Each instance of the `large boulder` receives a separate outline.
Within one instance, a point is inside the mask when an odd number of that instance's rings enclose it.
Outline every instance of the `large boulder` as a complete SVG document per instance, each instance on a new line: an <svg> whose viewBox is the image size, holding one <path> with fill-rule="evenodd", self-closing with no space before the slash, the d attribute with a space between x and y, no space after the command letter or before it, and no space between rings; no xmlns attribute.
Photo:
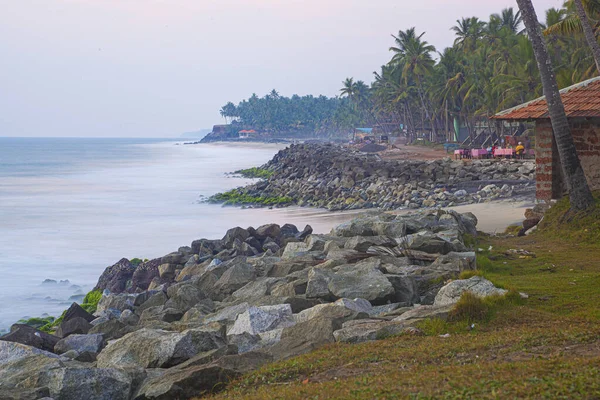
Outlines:
<svg viewBox="0 0 600 400"><path fill-rule="evenodd" d="M245 257L240 257L239 259L231 260L234 261L218 280L214 285L215 289L224 295L229 295L241 288L249 282L256 279L256 273L254 268L251 264L247 263Z"/></svg>
<svg viewBox="0 0 600 400"><path fill-rule="evenodd" d="M204 319L204 323L217 322L232 322L236 320L238 316L248 310L250 306L247 302L238 304L225 307L212 314L207 315Z"/></svg>
<svg viewBox="0 0 600 400"><path fill-rule="evenodd" d="M281 258L284 260L289 260L294 258L307 252L309 247L303 242L291 242L286 245Z"/></svg>
<svg viewBox="0 0 600 400"><path fill-rule="evenodd" d="M276 239L280 236L281 232L281 228L279 225L275 224L266 224L268 225L263 225L256 229L256 231L255 236L260 239L263 240L267 238Z"/></svg>
<svg viewBox="0 0 600 400"><path fill-rule="evenodd" d="M181 284L176 284L168 288L167 293L169 300L165 303L165 308L174 308L185 312L191 308L206 297L202 291L192 284L180 283Z"/></svg>
<svg viewBox="0 0 600 400"><path fill-rule="evenodd" d="M130 292L143 291L148 290L149 287L152 281L159 278L158 266L161 265L161 259L155 259L148 261L144 262L138 265L133 274L131 281L131 286L128 291Z"/></svg>
<svg viewBox="0 0 600 400"><path fill-rule="evenodd" d="M414 308L403 313L399 316L393 319L393 321L406 321L413 320L430 319L435 318L445 320L452 309L454 305L445 305L441 306L429 305L421 305Z"/></svg>
<svg viewBox="0 0 600 400"><path fill-rule="evenodd" d="M111 292L117 293L121 293L127 290L128 286L131 282L136 266L130 263L129 259L123 258L114 265L107 267L99 279L97 284L94 290L103 290L107 289Z"/></svg>
<svg viewBox="0 0 600 400"><path fill-rule="evenodd" d="M192 329L179 333L144 328L129 334L118 340L109 343L105 349L98 356L98 368L128 368L132 367L153 368L167 368L181 363L202 352L225 346L225 336L222 329Z"/></svg>
<svg viewBox="0 0 600 400"><path fill-rule="evenodd" d="M228 230L226 234L222 240L223 246L226 248L232 248L233 245L236 239L243 242L249 237L250 237L250 233L245 229L237 227Z"/></svg>
<svg viewBox="0 0 600 400"><path fill-rule="evenodd" d="M136 311L141 314L145 309L153 307L161 306L165 305L168 300L167 294L160 290L151 296L138 307Z"/></svg>
<svg viewBox="0 0 600 400"><path fill-rule="evenodd" d="M63 321L59 326L56 332L56 335L61 338L64 338L70 335L75 334L87 334L92 327L92 326L85 318L81 317L76 317L67 321Z"/></svg>
<svg viewBox="0 0 600 400"><path fill-rule="evenodd" d="M338 267L336 272L332 275L328 287L329 291L337 298L362 298L367 300L374 304L384 304L393 298L395 291L393 286L383 273L379 269L381 263L380 260L367 260L358 264Z"/></svg>
<svg viewBox="0 0 600 400"><path fill-rule="evenodd" d="M395 240L390 238L386 236L371 236L367 237L358 236L352 237L346 241L344 247L347 249L355 250L361 252L366 252L372 246L395 247L397 244Z"/></svg>
<svg viewBox="0 0 600 400"><path fill-rule="evenodd" d="M134 304L136 297L135 295L117 294L106 294L108 295L103 295L98 303L97 308L95 315L98 315L104 311L111 310L117 310L121 312L127 309L132 310L134 309Z"/></svg>
<svg viewBox="0 0 600 400"><path fill-rule="evenodd" d="M357 299L353 300L349 299L340 299L333 303L320 304L308 309L302 311L294 316L295 321L299 323L318 318L325 318L333 321L340 326L345 322L351 320L368 318L371 307L369 302L363 299Z"/></svg>
<svg viewBox="0 0 600 400"><path fill-rule="evenodd" d="M284 328L279 342L265 350L276 360L281 360L290 358L298 355L307 353L326 344L334 342L333 332L341 328L341 322L324 317L319 317L301 322L291 327Z"/></svg>
<svg viewBox="0 0 600 400"><path fill-rule="evenodd" d="M99 323L93 326L87 333L91 335L98 334L102 334L104 339L107 341L121 338L127 334L132 332L135 329L131 327L120 321L116 319L111 319Z"/></svg>
<svg viewBox="0 0 600 400"><path fill-rule="evenodd" d="M366 319L345 322L342 327L342 329L336 330L333 334L337 342L356 343L383 339L387 337L399 334L406 330L406 325L400 321L389 321Z"/></svg>
<svg viewBox="0 0 600 400"><path fill-rule="evenodd" d="M62 354L75 349L79 354L86 352L96 354L100 352L104 346L104 339L102 334L96 334L80 335L74 334L60 340L54 347L54 352L58 354Z"/></svg>
<svg viewBox="0 0 600 400"><path fill-rule="evenodd" d="M420 301L419 289L416 280L414 276L400 275L384 275L392 285L394 289L393 301L400 303L411 304L419 303Z"/></svg>
<svg viewBox="0 0 600 400"><path fill-rule="evenodd" d="M333 271L317 267L309 269L307 284L305 292L307 298L317 298L326 300L330 300L332 296L329 289L329 284L331 280L333 275Z"/></svg>
<svg viewBox="0 0 600 400"><path fill-rule="evenodd" d="M83 318L89 322L93 321L96 317L89 313L78 304L76 303L72 303L65 313L64 318L63 316L63 321L68 321L74 318L79 317Z"/></svg>
<svg viewBox="0 0 600 400"><path fill-rule="evenodd" d="M434 305L437 306L442 306L455 304L460 298L463 293L468 291L480 297L485 297L493 295L504 295L508 292L506 290L495 287L493 283L486 279L480 276L475 276L469 279L453 281L441 288L435 298Z"/></svg>
<svg viewBox="0 0 600 400"><path fill-rule="evenodd" d="M281 305L256 307L252 306L246 311L238 316L232 328L229 330L228 335L239 335L244 333L248 333L254 335L275 329L288 327L294 325L295 321L292 317L292 310L290 304L283 304Z"/></svg>
<svg viewBox="0 0 600 400"><path fill-rule="evenodd" d="M123 371L115 369L97 368L58 368L47 371L44 380L48 387L51 395L54 399L67 400L93 399L104 400L129 400L134 386L134 381L131 375Z"/></svg>
<svg viewBox="0 0 600 400"><path fill-rule="evenodd" d="M259 278L256 280L250 282L232 294L232 297L238 301L250 301L259 299L270 294L271 292L271 288L278 283L285 281L280 278Z"/></svg>
<svg viewBox="0 0 600 400"><path fill-rule="evenodd" d="M259 368L263 365L272 361L272 357L266 353L256 352L251 352L240 355L225 355L207 364L203 363L197 364L188 362L172 368L157 376L149 377L141 386L132 398L136 400L159 400L186 399L198 397L224 389L229 382L236 377Z"/></svg>
<svg viewBox="0 0 600 400"><path fill-rule="evenodd" d="M51 352L54 351L54 347L61 338L36 329L27 325L21 324L12 325L9 333L0 337L0 341L5 341L19 343L37 348L43 350Z"/></svg>
<svg viewBox="0 0 600 400"><path fill-rule="evenodd" d="M214 392L224 388L228 382L241 375L235 371L221 367L217 365L202 365L181 369L173 368L168 370L163 374L145 381L133 398L136 400L157 400L188 399Z"/></svg>

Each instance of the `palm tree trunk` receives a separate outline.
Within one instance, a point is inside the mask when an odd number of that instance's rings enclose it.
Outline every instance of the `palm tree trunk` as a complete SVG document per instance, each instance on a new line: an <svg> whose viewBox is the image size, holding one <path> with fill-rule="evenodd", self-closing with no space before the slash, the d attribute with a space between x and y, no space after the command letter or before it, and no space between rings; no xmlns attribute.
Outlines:
<svg viewBox="0 0 600 400"><path fill-rule="evenodd" d="M544 94L547 102L554 135L563 172L570 195L570 204L572 209L577 211L593 209L594 205L594 200L579 160L556 80L555 75L534 7L531 0L516 0L522 13L525 26L532 45L542 81Z"/></svg>
<svg viewBox="0 0 600 400"><path fill-rule="evenodd" d="M575 4L578 16L580 20L586 40L592 51L598 72L600 72L600 46L597 41L594 33L590 24L585 10L581 0L573 0Z"/></svg>

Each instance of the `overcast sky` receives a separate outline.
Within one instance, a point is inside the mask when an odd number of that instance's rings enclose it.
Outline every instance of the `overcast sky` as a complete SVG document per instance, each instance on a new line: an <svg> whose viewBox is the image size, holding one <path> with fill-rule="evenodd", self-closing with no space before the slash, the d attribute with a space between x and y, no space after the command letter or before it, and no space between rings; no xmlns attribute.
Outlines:
<svg viewBox="0 0 600 400"><path fill-rule="evenodd" d="M388 48L394 43L390 34L415 26L426 33L425 38L440 50L452 44L453 34L449 29L458 18L475 15L484 18L509 6L517 8L515 0L93 0L0 0L0 136L168 137L222 123L218 109L228 101L238 102L254 92L261 96L275 88L283 95L304 94L336 96L346 76L372 82L372 73L390 59ZM563 0L533 0L541 19L546 8L560 6Z"/></svg>

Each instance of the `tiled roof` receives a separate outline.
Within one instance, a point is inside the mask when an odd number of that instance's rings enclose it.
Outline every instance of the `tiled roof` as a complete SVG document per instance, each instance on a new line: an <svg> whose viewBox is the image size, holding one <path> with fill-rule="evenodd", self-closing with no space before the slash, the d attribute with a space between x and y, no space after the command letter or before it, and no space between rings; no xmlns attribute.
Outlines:
<svg viewBox="0 0 600 400"><path fill-rule="evenodd" d="M591 118L592 117L600 118L600 76L560 90L561 96L565 109L568 118L583 117ZM548 119L549 117L545 96L501 112L492 117L492 119L503 120L520 120L543 119Z"/></svg>

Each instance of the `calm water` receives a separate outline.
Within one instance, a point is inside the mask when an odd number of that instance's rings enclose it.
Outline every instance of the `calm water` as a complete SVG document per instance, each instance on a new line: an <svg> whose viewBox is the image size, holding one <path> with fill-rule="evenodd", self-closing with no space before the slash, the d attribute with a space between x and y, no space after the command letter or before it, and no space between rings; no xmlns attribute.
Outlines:
<svg viewBox="0 0 600 400"><path fill-rule="evenodd" d="M152 258L164 255L201 237L219 238L232 226L256 226L268 222L310 224L325 229L349 217L332 214L324 217L320 211L295 209L275 210L245 210L198 203L199 196L206 196L245 184L248 180L224 176L226 172L263 164L278 151L278 147L250 147L215 145L184 146L162 140L128 139L0 138L0 331L23 316L57 315L71 303L70 296L85 293L94 285L105 267L124 257ZM69 280L69 284L41 285L44 279Z"/></svg>

